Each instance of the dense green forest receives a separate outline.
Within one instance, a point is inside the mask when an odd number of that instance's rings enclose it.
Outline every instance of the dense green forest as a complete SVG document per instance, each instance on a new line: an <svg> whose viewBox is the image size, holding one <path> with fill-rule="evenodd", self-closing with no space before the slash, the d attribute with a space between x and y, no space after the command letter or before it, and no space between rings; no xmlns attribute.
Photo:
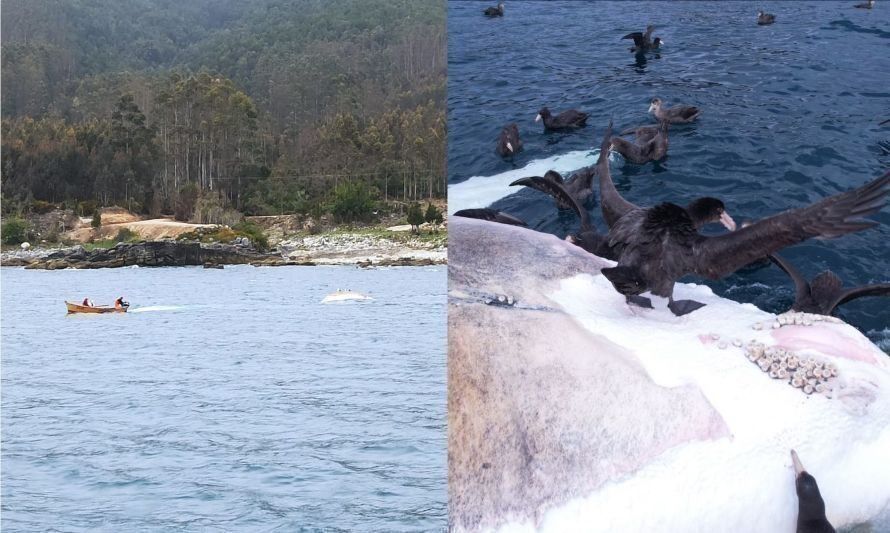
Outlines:
<svg viewBox="0 0 890 533"><path fill-rule="evenodd" d="M445 196L445 5L441 0L6 0L2 2L2 188L4 212L20 211L40 202L63 203L87 211L94 205L119 205L149 215L172 214L192 220L200 202L249 214L356 212L349 207Z"/></svg>

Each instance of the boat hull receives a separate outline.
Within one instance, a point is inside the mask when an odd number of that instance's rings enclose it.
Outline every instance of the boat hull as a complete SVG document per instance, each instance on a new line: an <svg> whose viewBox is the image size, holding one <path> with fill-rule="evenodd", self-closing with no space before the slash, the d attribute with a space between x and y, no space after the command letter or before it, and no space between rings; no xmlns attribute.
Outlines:
<svg viewBox="0 0 890 533"><path fill-rule="evenodd" d="M78 304L65 301L65 303L69 314L80 313L93 314L116 313L124 313L127 311L128 307L117 308L109 306L85 306Z"/></svg>

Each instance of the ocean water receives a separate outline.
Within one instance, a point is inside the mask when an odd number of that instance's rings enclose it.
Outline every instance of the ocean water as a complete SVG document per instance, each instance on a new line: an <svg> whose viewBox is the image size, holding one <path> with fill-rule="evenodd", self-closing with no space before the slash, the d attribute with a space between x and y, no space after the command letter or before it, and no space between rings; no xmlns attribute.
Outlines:
<svg viewBox="0 0 890 533"><path fill-rule="evenodd" d="M446 527L445 268L441 267L361 270L349 267L301 267L259 268L240 266L215 271L198 268L135 268L50 272L2 268L2 531L354 531L429 531ZM62 301L91 297L97 304L108 303L121 294L131 303L130 313L117 315L67 315ZM319 304L324 295L345 287L371 295L370 301Z"/></svg>
<svg viewBox="0 0 890 533"><path fill-rule="evenodd" d="M646 112L651 98L659 95L668 105L694 104L704 110L698 124L671 127L669 156L662 164L632 165L614 154L611 169L618 189L632 202L649 206L664 200L682 204L700 196L720 196L737 222L758 219L862 184L890 168L890 124L878 125L890 117L890 7L877 1L875 10L853 9L853 0L837 2L507 2L505 17L491 20L481 15L485 2L449 2L449 152L450 212L471 204L490 205L524 219L533 228L563 236L579 224L571 213L558 213L549 197L532 190L518 191L505 185L525 172L551 167L566 171L594 162L606 123L613 118L616 130L655 122ZM890 207L871 217L883 226L829 241L812 240L781 252L809 277L830 268L849 285L890 281ZM774 312L787 309L793 301L793 284L776 266L745 269L719 282L707 282L718 294ZM886 350L890 349L890 306L885 298L858 299L840 308L838 315L859 328ZM542 125L532 120L544 104L554 112L574 108L590 113L587 127L572 133L544 133ZM666 42L662 51L640 59L628 50L633 41L619 39L631 31L642 31L649 22ZM510 162L493 153L501 126L517 121L525 149ZM777 23L762 28L755 24L759 8L777 15ZM596 223L605 231L596 199L587 205Z"/></svg>

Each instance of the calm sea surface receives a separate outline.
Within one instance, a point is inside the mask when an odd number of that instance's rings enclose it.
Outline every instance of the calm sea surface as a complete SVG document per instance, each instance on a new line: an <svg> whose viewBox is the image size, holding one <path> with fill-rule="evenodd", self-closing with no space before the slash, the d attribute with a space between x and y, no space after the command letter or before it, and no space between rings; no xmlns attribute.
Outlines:
<svg viewBox="0 0 890 533"><path fill-rule="evenodd" d="M364 270L345 267L256 268L245 266L214 270L195 268L136 268L47 272L2 268L2 531L231 531L366 530L410 531L442 529L446 524L445 267ZM133 304L126 315L67 315L62 301L90 297L97 303L109 303L120 294ZM320 304L321 298L340 287L368 293L373 301Z"/></svg>
<svg viewBox="0 0 890 533"><path fill-rule="evenodd" d="M721 197L737 221L756 219L860 185L890 167L890 125L878 125L890 117L890 3L877 2L874 10L853 9L854 0L835 2L507 2L504 18L488 19L480 13L486 2L449 2L449 180L453 185L474 176L495 176L535 161L597 146L611 116L617 129L655 122L647 112L649 99L658 95L670 105L681 103L699 106L704 112L698 124L672 128L668 159L662 164L638 166L624 163L619 155L612 164L612 174L620 191L635 204L650 205L664 200L682 203L704 195ZM879 228L829 241L810 241L782 252L810 277L829 268L851 285L890 280L890 206L872 218L884 224ZM788 309L793 299L792 283L780 270L772 266L746 270L711 285L719 294L772 311ZM506 196L493 206L520 217L533 227L562 236L578 226L574 216L556 213L551 199L535 191L504 190ZM871 298L843 306L839 314L888 349L890 343L890 306L886 299ZM554 111L575 108L591 113L586 128L571 134L547 134L532 119L544 104ZM642 31L649 22L667 43L661 53L640 60L627 50L632 41L619 39L631 31ZM501 160L493 151L501 125L516 121L526 148L513 162ZM756 12L762 7L778 16L774 26L756 26ZM605 230L596 200L588 206L601 230Z"/></svg>

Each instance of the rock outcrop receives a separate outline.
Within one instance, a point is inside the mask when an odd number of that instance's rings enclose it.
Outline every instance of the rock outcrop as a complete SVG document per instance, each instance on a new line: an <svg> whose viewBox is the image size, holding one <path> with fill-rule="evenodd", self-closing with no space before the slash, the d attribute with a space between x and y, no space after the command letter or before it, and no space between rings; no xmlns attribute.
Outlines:
<svg viewBox="0 0 890 533"><path fill-rule="evenodd" d="M25 268L53 270L69 268L82 269L109 268L131 266L152 267L175 266L194 266L206 264L246 264L276 256L258 252L252 248L232 245L204 245L194 242L168 241L150 241L138 243L120 243L111 248L87 251L81 246L54 252L28 262Z"/></svg>

